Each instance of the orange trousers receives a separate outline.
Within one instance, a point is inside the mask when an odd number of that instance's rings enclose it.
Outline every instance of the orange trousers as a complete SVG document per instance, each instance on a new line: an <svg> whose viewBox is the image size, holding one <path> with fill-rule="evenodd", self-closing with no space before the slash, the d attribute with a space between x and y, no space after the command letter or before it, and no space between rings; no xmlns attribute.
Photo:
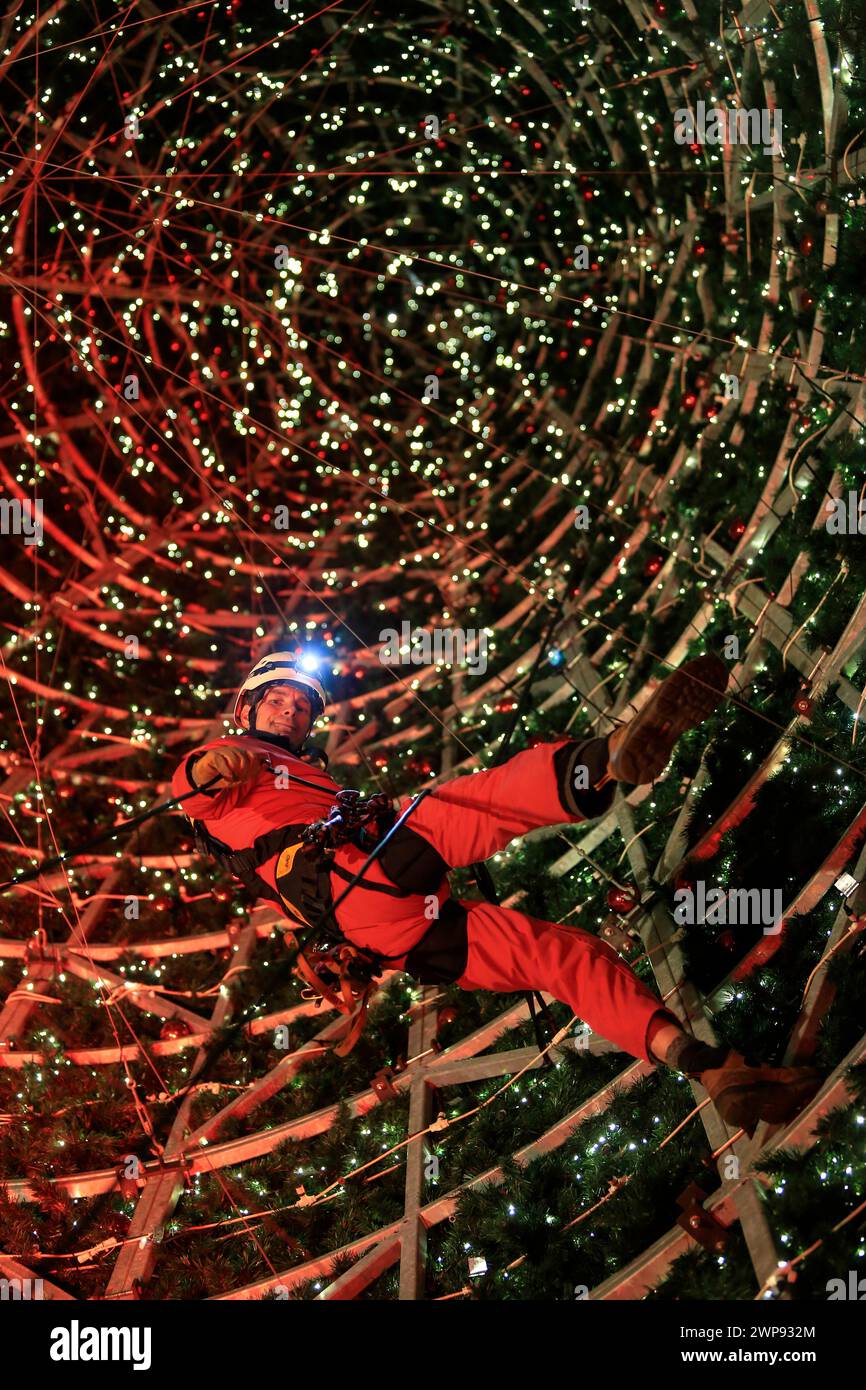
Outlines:
<svg viewBox="0 0 866 1390"><path fill-rule="evenodd" d="M607 763L606 739L542 743L519 753L495 768L460 776L443 784L419 804L407 823L412 833L394 853L385 852L337 911L338 923L348 939L388 956L393 967L412 971L405 958L441 912L460 916L465 942L465 961L455 981L462 989L504 992L543 990L568 1006L592 1030L635 1057L654 1062L646 1046L649 1025L661 1015L676 1023L676 1018L605 941L577 927L559 925L486 902L451 900L447 871L488 859L533 828L585 821L604 813L612 800L614 785L592 791ZM337 853L332 887L336 899L367 856L354 846L346 846ZM401 799L402 812L413 798Z"/></svg>

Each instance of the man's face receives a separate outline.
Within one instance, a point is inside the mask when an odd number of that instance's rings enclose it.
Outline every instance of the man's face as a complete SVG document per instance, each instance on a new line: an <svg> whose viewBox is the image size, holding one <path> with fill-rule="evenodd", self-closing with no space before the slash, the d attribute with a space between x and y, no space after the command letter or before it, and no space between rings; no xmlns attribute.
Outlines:
<svg viewBox="0 0 866 1390"><path fill-rule="evenodd" d="M270 733L289 739L291 743L300 746L309 732L312 722L312 706L310 698L300 688L281 683L276 683L268 686L258 706L256 718L256 731L262 734ZM249 705L241 711L240 720L244 728L249 729Z"/></svg>

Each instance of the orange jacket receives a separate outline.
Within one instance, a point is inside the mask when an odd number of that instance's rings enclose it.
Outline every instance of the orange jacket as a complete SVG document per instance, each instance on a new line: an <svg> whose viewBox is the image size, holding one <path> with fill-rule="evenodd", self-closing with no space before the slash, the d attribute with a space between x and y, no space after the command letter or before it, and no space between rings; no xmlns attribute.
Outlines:
<svg viewBox="0 0 866 1390"><path fill-rule="evenodd" d="M189 798L183 805L183 814L203 824L207 833L237 857L231 868L240 878L255 873L262 882L262 895L280 901L275 885L275 870L281 850L298 840L300 829L326 816L340 787L326 771L317 765L313 765L259 736L242 735L244 748L260 755L261 769L254 783L220 789L219 782L212 790ZM190 763L206 750L224 745L238 747L237 737L217 738L186 755L172 776L172 796L185 796L195 784L190 775Z"/></svg>

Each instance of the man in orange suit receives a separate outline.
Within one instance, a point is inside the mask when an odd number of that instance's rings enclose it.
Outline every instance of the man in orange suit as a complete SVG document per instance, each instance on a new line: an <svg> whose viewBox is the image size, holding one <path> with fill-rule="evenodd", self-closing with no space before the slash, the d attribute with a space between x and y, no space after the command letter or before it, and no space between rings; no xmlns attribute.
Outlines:
<svg viewBox="0 0 866 1390"><path fill-rule="evenodd" d="M752 1066L726 1047L711 1047L692 1037L608 944L582 929L558 925L492 903L454 900L448 883L449 870L482 861L533 829L595 818L609 810L617 783L651 783L665 768L678 736L703 721L723 698L728 673L720 659L704 655L684 665L664 680L637 716L606 738L561 739L519 752L497 767L446 780L418 805L332 915L343 938L384 964L406 971L421 982L506 992L545 991L569 1006L589 1027L635 1057L665 1064L703 1083L727 1122L753 1132L758 1120L781 1121L793 1115L820 1082L813 1069ZM277 652L258 661L238 692L234 718L243 735L217 739L184 758L173 776L175 796L215 783L184 803L200 846L259 894L279 903L297 927L310 921L311 896L299 896L297 851L302 832L328 814L340 789L307 739L326 706L326 693L316 677L297 667L291 653ZM318 904L326 913L368 858L368 842L340 844L315 883ZM399 800L400 813L412 803L409 797Z"/></svg>

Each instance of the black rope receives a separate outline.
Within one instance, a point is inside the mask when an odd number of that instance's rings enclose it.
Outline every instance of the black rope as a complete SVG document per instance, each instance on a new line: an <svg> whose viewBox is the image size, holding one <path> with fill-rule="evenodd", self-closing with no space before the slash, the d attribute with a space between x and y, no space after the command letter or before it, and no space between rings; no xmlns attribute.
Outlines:
<svg viewBox="0 0 866 1390"><path fill-rule="evenodd" d="M359 883L367 870L379 857L395 833L408 819L423 799L437 790L433 786L422 790L396 820L383 838L378 841L361 867L348 882L345 888L331 905L323 910L318 919L305 930L295 934L295 942L290 951L292 965L298 955L315 936L330 925L342 936L336 920L336 910ZM376 952L382 961L402 958L405 952L393 957L384 956Z"/></svg>
<svg viewBox="0 0 866 1390"><path fill-rule="evenodd" d="M342 936L335 915L336 909L359 883L367 869L376 861L394 834L409 818L423 799L437 790L429 786L418 794L385 835L375 846L361 867L348 883L343 891L330 907L325 907L318 918L304 930L294 934L293 944L271 973L269 993L273 994L278 987L291 976L298 956L317 935L331 926ZM224 1027L221 1035L207 1050L207 1055L196 1075L197 1085L210 1077L218 1060L246 1027L246 1021L238 1020ZM401 958L381 956L374 951L381 961Z"/></svg>

